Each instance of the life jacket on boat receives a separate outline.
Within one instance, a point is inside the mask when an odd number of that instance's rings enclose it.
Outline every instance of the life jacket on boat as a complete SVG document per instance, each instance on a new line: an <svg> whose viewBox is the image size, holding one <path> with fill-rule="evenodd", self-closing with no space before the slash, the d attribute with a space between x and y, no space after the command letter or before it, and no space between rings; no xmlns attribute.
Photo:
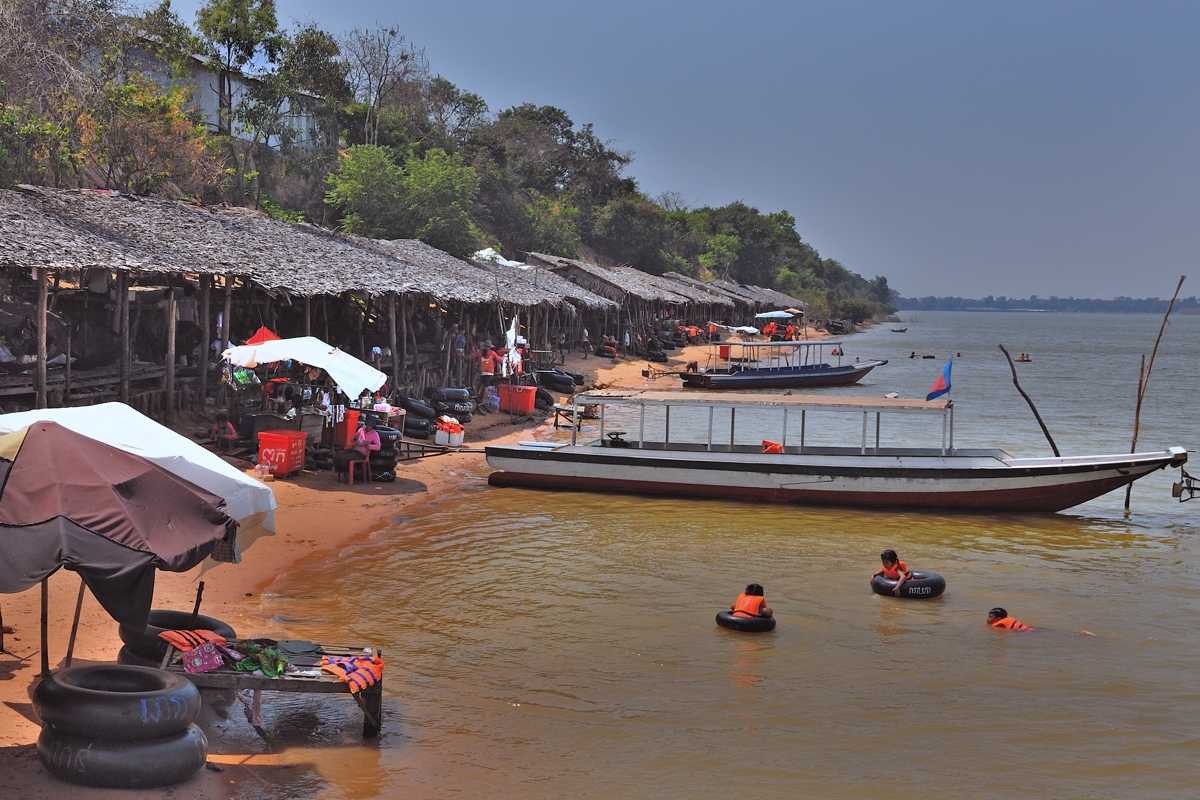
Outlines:
<svg viewBox="0 0 1200 800"><path fill-rule="evenodd" d="M185 652L206 642L211 642L222 645L226 644L226 638L210 630L167 630L158 634L159 637L181 651Z"/></svg>
<svg viewBox="0 0 1200 800"><path fill-rule="evenodd" d="M1026 625L1011 617L1007 617L988 623L995 627L1018 631L1032 631L1037 629Z"/></svg>
<svg viewBox="0 0 1200 800"><path fill-rule="evenodd" d="M910 574L904 561L897 561L890 568L885 566L882 569L882 576L890 580L899 580L901 576Z"/></svg>
<svg viewBox="0 0 1200 800"><path fill-rule="evenodd" d="M765 597L756 595L748 595L742 592L737 599L733 612L733 616L748 617L756 617L760 616L761 607L765 605Z"/></svg>
<svg viewBox="0 0 1200 800"><path fill-rule="evenodd" d="M364 656L344 657L327 656L320 665L322 670L337 676L349 685L352 693L357 693L381 680L383 673L384 663L381 658Z"/></svg>
<svg viewBox="0 0 1200 800"><path fill-rule="evenodd" d="M783 454L783 447L782 443L775 442L767 440L762 440L763 454Z"/></svg>

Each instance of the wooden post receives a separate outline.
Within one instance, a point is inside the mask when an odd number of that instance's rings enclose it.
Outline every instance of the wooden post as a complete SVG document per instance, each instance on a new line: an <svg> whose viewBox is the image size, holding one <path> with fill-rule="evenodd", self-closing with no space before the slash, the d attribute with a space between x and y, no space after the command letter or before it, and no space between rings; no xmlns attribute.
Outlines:
<svg viewBox="0 0 1200 800"><path fill-rule="evenodd" d="M1012 374L1014 385L1025 400L1029 406L1048 441L1056 457L1060 457L1060 453L1051 435L1036 408L1032 400L1024 390L1020 387L1015 366L1010 355L1004 346L1001 344L998 346L1005 355L1009 363Z"/></svg>
<svg viewBox="0 0 1200 800"><path fill-rule="evenodd" d="M167 343L166 364L164 418L165 422L168 426L174 422L174 407L176 368L176 302L173 288L168 287L167 318Z"/></svg>
<svg viewBox="0 0 1200 800"><path fill-rule="evenodd" d="M67 339L66 344L66 361L64 367L64 391L62 404L65 408L70 405L71 386L72 374L72 329L68 324L66 335Z"/></svg>
<svg viewBox="0 0 1200 800"><path fill-rule="evenodd" d="M304 336L311 336L311 323L312 319L311 308L311 297L307 296L304 299Z"/></svg>
<svg viewBox="0 0 1200 800"><path fill-rule="evenodd" d="M37 360L35 374L36 408L42 409L47 407L46 375L47 345L46 327L47 317L47 270L43 268L36 268L36 278L38 282L37 292Z"/></svg>
<svg viewBox="0 0 1200 800"><path fill-rule="evenodd" d="M41 669L41 678L46 679L50 673L48 647L48 577L41 580L41 608L40 631Z"/></svg>
<svg viewBox="0 0 1200 800"><path fill-rule="evenodd" d="M129 283L129 275L128 271L123 270L118 272L118 278L117 287L120 348L119 373L119 400L124 403L128 403L130 398L131 357L129 307L128 299Z"/></svg>
<svg viewBox="0 0 1200 800"><path fill-rule="evenodd" d="M396 296L394 292L388 294L387 306L389 333L389 344L392 360L392 381L391 389L394 393L399 385L401 371L400 366L400 355L398 351L398 342L396 312Z"/></svg>
<svg viewBox="0 0 1200 800"><path fill-rule="evenodd" d="M201 341L200 346L200 355L198 364L199 374L199 399L202 413L204 413L208 384L208 357L211 346L211 297L212 275L200 275L201 294L200 309Z"/></svg>
<svg viewBox="0 0 1200 800"><path fill-rule="evenodd" d="M73 657L73 652L76 640L81 614L81 609L85 594L86 584L81 575L81 580L77 600L66 656L64 660L64 668L70 668Z"/></svg>
<svg viewBox="0 0 1200 800"><path fill-rule="evenodd" d="M401 316L400 320L402 341L400 356L400 365L397 371L398 379L397 384L393 389L399 389L399 380L403 380L404 370L407 365L408 337L407 295L402 293L399 298Z"/></svg>
<svg viewBox="0 0 1200 800"><path fill-rule="evenodd" d="M221 337L221 354L230 347L232 339L231 336L231 327L233 278L229 275L223 276L224 282L224 298L222 322Z"/></svg>
<svg viewBox="0 0 1200 800"><path fill-rule="evenodd" d="M81 270L80 276L80 284L83 289L83 314L81 328L81 354L86 357L87 353L88 339L89 296L91 293L87 287L85 279L87 272Z"/></svg>

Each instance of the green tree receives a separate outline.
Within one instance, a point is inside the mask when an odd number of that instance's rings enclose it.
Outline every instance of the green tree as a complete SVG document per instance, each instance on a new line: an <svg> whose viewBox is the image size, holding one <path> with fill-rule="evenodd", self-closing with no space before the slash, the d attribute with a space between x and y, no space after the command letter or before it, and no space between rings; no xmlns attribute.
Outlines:
<svg viewBox="0 0 1200 800"><path fill-rule="evenodd" d="M473 168L464 164L461 156L435 148L428 151L421 157L411 157L406 161L401 215L401 235L407 238L416 238L452 254L465 257L474 251L479 236L472 220L479 187L479 177Z"/></svg>
<svg viewBox="0 0 1200 800"><path fill-rule="evenodd" d="M714 274L721 277L727 276L730 269L737 259L740 246L740 239L736 235L718 234L708 238L706 245L706 251L698 256L698 260L702 267Z"/></svg>
<svg viewBox="0 0 1200 800"><path fill-rule="evenodd" d="M665 271L668 261L663 257L664 249L670 241L670 234L665 223L661 209L651 202L638 196L624 196L611 201L596 212L593 230L589 243L610 257L629 264L638 269L654 274L660 274Z"/></svg>
<svg viewBox="0 0 1200 800"><path fill-rule="evenodd" d="M385 149L374 145L359 145L350 147L339 161L336 170L326 177L328 188L325 198L327 203L343 212L341 227L348 232L372 238L397 238L400 225L400 210L405 192L405 174L402 168L394 163Z"/></svg>
<svg viewBox="0 0 1200 800"><path fill-rule="evenodd" d="M232 77L239 73L262 52L273 62L278 56L282 43L278 28L274 0L207 0L206 4L199 9L196 16L197 26L205 53L214 63L218 72L219 117L218 132L227 136L231 134L233 101Z"/></svg>
<svg viewBox="0 0 1200 800"><path fill-rule="evenodd" d="M526 240L522 242L521 250L540 252L573 258L577 253L580 242L580 237L576 227L576 220L579 210L560 201L555 201L537 192L533 192L533 201L524 207L527 225Z"/></svg>

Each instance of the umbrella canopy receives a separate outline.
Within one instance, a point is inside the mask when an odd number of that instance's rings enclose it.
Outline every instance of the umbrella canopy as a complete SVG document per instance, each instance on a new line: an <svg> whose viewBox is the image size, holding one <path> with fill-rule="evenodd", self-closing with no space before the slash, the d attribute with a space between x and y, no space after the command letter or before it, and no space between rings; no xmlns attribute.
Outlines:
<svg viewBox="0 0 1200 800"><path fill-rule="evenodd" d="M774 311L758 313L755 316L756 319L789 319L802 312L795 312L791 310L785 311Z"/></svg>
<svg viewBox="0 0 1200 800"><path fill-rule="evenodd" d="M250 344L228 348L222 356L237 366L252 368L260 364L288 360L293 360L322 369L334 380L340 390L351 398L358 397L364 390L376 391L388 380L386 374L313 336L268 341L261 344Z"/></svg>
<svg viewBox="0 0 1200 800"><path fill-rule="evenodd" d="M0 593L23 592L62 567L78 572L101 604L117 621L144 628L153 595L155 569L182 572L199 564L225 536L236 531L236 523L225 513L223 500L145 459L83 436L55 423L42 420L0 439Z"/></svg>
<svg viewBox="0 0 1200 800"><path fill-rule="evenodd" d="M0 434L20 430L38 421L52 421L79 434L147 459L177 476L224 499L226 512L238 523L237 547L244 553L259 536L275 535L274 509L278 506L270 488L227 463L214 453L152 420L124 404L115 402L82 407L37 410L0 415Z"/></svg>
<svg viewBox="0 0 1200 800"><path fill-rule="evenodd" d="M255 345L264 343L268 341L276 341L282 338L264 326L260 326L260 328L245 342L250 345Z"/></svg>

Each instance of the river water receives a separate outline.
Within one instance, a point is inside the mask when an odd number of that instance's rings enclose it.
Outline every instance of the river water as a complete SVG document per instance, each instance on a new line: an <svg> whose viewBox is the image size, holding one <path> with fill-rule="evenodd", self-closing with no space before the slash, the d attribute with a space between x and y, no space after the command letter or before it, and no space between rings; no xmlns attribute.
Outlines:
<svg viewBox="0 0 1200 800"><path fill-rule="evenodd" d="M384 735L372 746L356 739L358 719L343 700L267 698L267 728L299 765L272 774L278 792L289 797L876 797L898 791L981 797L1194 797L1200 784L1200 503L1180 504L1169 496L1178 472L1155 473L1135 485L1128 519L1121 491L1060 514L969 516L786 507L491 489L481 469L462 490L332 556L314 557L279 581L262 601L280 636L378 644L387 659ZM1019 373L1065 455L1128 452L1139 356L1150 351L1160 319L1151 316L920 312L903 335L880 326L846 340L847 356L890 358L859 386L829 393L922 397L952 354L957 445L1001 447L1016 456L1050 455L1049 447L1013 384L997 342L1034 357ZM1176 317L1159 352L1143 414L1140 451L1179 445L1200 450L1200 317ZM877 597L866 586L882 548L895 548L910 566L942 572L950 587L941 599L924 602ZM749 637L717 629L712 618L749 581L761 582L780 624L773 634ZM882 433L886 444L936 444L941 434L900 420ZM1039 631L1023 634L988 629L984 614L998 604ZM809 431L857 443L862 424L832 422ZM243 752L263 745L237 739L215 743L218 751ZM739 418L746 440L776 437Z"/></svg>

